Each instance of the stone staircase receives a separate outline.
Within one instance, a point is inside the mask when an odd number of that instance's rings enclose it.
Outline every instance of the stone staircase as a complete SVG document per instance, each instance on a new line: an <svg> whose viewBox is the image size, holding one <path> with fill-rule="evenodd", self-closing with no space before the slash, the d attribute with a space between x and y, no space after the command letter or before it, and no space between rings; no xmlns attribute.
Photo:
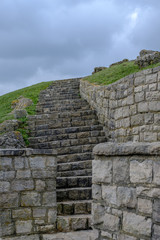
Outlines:
<svg viewBox="0 0 160 240"><path fill-rule="evenodd" d="M55 81L50 87L40 93L39 102L37 106L37 115L29 117L28 125L31 131L31 135L29 139L30 143L30 147L38 149L56 149L58 154L57 173L57 194L58 210L57 231L65 232L91 229L91 221L92 171L92 149L97 144L106 141L105 134L103 131L103 127L99 124L95 111L91 109L87 102L80 97L79 90L79 79L71 79L69 80Z"/></svg>

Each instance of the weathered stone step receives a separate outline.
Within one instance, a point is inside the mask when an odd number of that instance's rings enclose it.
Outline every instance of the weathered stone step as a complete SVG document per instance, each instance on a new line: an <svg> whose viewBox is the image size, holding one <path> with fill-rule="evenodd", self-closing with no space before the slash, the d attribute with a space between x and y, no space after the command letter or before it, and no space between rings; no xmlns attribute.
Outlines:
<svg viewBox="0 0 160 240"><path fill-rule="evenodd" d="M83 120L92 119L97 119L97 116L95 114L95 110L81 111L80 110L76 112L65 111L67 112L56 112L48 114L31 115L28 116L28 120L30 121L39 120L57 120L59 118L68 118L70 119L76 117L74 118L79 118L79 116L82 120L85 119ZM87 117L87 116L90 118L84 118L82 117Z"/></svg>
<svg viewBox="0 0 160 240"><path fill-rule="evenodd" d="M33 132L29 135L36 137L43 136L58 135L69 134L76 133L78 138L80 138L92 136L92 137L99 136L103 136L106 134L102 133L103 127L102 125L93 125L91 126L79 126L62 128L50 129L35 131L31 131ZM101 134L98 133L101 131Z"/></svg>
<svg viewBox="0 0 160 240"><path fill-rule="evenodd" d="M88 105L87 101L83 99L79 98L81 99L70 99L60 100L56 101L58 100L53 100L49 99L48 101L43 101L43 99L39 102L38 102L37 106L41 106L45 105L43 106L49 105L47 106L52 105L50 106L55 105L62 105L66 104L64 105L73 104L86 104Z"/></svg>
<svg viewBox="0 0 160 240"><path fill-rule="evenodd" d="M91 200L87 200L89 201L78 201L62 202L58 202L57 205L57 214L60 215L64 215L62 216L68 215L91 214Z"/></svg>
<svg viewBox="0 0 160 240"><path fill-rule="evenodd" d="M56 184L57 189L64 188L82 187L91 187L92 185L92 176L82 176L76 177L78 176L74 177L73 176L69 177L57 177L57 186Z"/></svg>
<svg viewBox="0 0 160 240"><path fill-rule="evenodd" d="M85 120L87 121L83 120L84 121L79 120L63 121L63 119L60 121L55 120L48 122L50 123L44 124L39 124L33 125L33 122L31 122L28 124L31 131L33 131L44 130L49 129L64 128L69 127L86 126L91 125L89 126L93 125L97 125L99 124L98 120L93 119L91 120Z"/></svg>
<svg viewBox="0 0 160 240"><path fill-rule="evenodd" d="M61 148L59 146L59 148L57 147L59 143L45 142L44 143L40 143L30 144L29 147L36 149L54 149L56 146L57 153L58 155L71 154L76 153L80 153L91 152L94 147L97 144L88 144L77 146L65 147Z"/></svg>
<svg viewBox="0 0 160 240"><path fill-rule="evenodd" d="M99 132L98 135L100 135L100 136L92 137L93 133L92 135L91 132L85 132L87 133L83 135L84 137L79 138L79 134L71 134L53 135L37 137L31 137L28 139L30 143L30 145L38 144L42 144L46 143L48 146L53 147L58 147L56 148L63 147L67 147L80 145L91 144L96 144L101 143L106 141L106 137L105 136L101 136L101 135L105 134L103 132Z"/></svg>
<svg viewBox="0 0 160 240"><path fill-rule="evenodd" d="M36 112L37 110L38 115L40 113L51 113L59 111L72 111L83 110L87 111L85 110L89 110L91 109L87 106L78 106L74 105L76 106L69 106L53 107L37 107Z"/></svg>
<svg viewBox="0 0 160 240"><path fill-rule="evenodd" d="M92 168L92 160L85 160L87 161L82 161L78 162L80 161L74 162L70 162L57 164L57 171L59 172L66 171L77 170L88 169Z"/></svg>
<svg viewBox="0 0 160 240"><path fill-rule="evenodd" d="M92 188L88 187L89 188L79 188L63 189L57 189L57 201L60 202L78 200L91 200L92 194Z"/></svg>
<svg viewBox="0 0 160 240"><path fill-rule="evenodd" d="M60 163L72 162L83 161L93 159L93 155L92 152L86 152L84 153L71 154L67 155L69 154L65 155L60 155L57 157L57 161L58 165Z"/></svg>
<svg viewBox="0 0 160 240"><path fill-rule="evenodd" d="M57 172L57 177L64 177L79 176L92 176L92 169L84 169L82 170L75 170L69 171Z"/></svg>
<svg viewBox="0 0 160 240"><path fill-rule="evenodd" d="M66 232L82 230L87 230L91 229L91 215L76 215L72 216L73 215L69 216L58 216L57 221L57 230L60 232Z"/></svg>
<svg viewBox="0 0 160 240"><path fill-rule="evenodd" d="M57 100L71 99L79 99L80 98L79 94L66 94L59 96L60 95L49 96L45 96L44 95L43 100L50 100L48 99L52 100L56 100L59 101Z"/></svg>

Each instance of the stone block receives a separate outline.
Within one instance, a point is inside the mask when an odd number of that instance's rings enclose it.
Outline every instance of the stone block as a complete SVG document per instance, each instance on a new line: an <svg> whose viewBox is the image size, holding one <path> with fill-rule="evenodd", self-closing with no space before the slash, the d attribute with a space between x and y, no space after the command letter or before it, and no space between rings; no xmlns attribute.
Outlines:
<svg viewBox="0 0 160 240"><path fill-rule="evenodd" d="M46 210L48 209L44 208L36 208L34 209L33 210L33 217L36 218L45 218L46 214Z"/></svg>
<svg viewBox="0 0 160 240"><path fill-rule="evenodd" d="M29 221L16 221L16 233L19 234L27 234L32 232L32 220L27 220Z"/></svg>
<svg viewBox="0 0 160 240"><path fill-rule="evenodd" d="M152 222L150 218L146 219L145 217L138 215L134 214L136 213L124 212L123 215L123 230L134 235L138 237L138 236L142 235L150 237L151 235L151 230Z"/></svg>
<svg viewBox="0 0 160 240"><path fill-rule="evenodd" d="M140 162L135 160L130 162L130 181L133 183L151 183L152 181L152 161L150 160L146 160L142 162Z"/></svg>
<svg viewBox="0 0 160 240"><path fill-rule="evenodd" d="M31 177L31 171L29 170L17 170L16 178L19 179L27 179Z"/></svg>
<svg viewBox="0 0 160 240"><path fill-rule="evenodd" d="M12 159L11 158L3 157L4 158L0 158L0 170L6 170L4 171L8 170L12 170L13 168Z"/></svg>
<svg viewBox="0 0 160 240"><path fill-rule="evenodd" d="M159 223L160 223L160 200L159 199L155 199L157 200L154 200L153 207L153 220Z"/></svg>
<svg viewBox="0 0 160 240"><path fill-rule="evenodd" d="M157 75L158 77L157 73L153 74L150 74L146 76L146 83L152 84L150 83L156 83L157 81Z"/></svg>
<svg viewBox="0 0 160 240"><path fill-rule="evenodd" d="M150 113L146 113L144 117L145 121L145 124L152 124L154 121L154 114Z"/></svg>
<svg viewBox="0 0 160 240"><path fill-rule="evenodd" d="M94 203L93 201L92 205L92 209L93 223L95 225L103 223L104 219L103 219L105 212L105 208L102 204L98 203ZM95 227L96 229L96 226Z"/></svg>
<svg viewBox="0 0 160 240"><path fill-rule="evenodd" d="M56 173L56 172L49 170L33 170L32 173L33 178L38 179L54 178Z"/></svg>
<svg viewBox="0 0 160 240"><path fill-rule="evenodd" d="M144 75L140 76L137 76L135 79L134 84L136 87L142 85L144 85L146 79Z"/></svg>
<svg viewBox="0 0 160 240"><path fill-rule="evenodd" d="M160 226L155 224L154 223L153 230L153 235L152 240L159 240L160 238Z"/></svg>
<svg viewBox="0 0 160 240"><path fill-rule="evenodd" d="M57 210L55 209L49 209L48 212L48 223L50 224L54 224L56 222L57 216Z"/></svg>
<svg viewBox="0 0 160 240"><path fill-rule="evenodd" d="M140 126L144 124L144 116L142 114L138 114L134 116L131 116L131 126Z"/></svg>
<svg viewBox="0 0 160 240"><path fill-rule="evenodd" d="M62 218L58 217L57 220L57 230L60 232L64 231L62 232L66 232L70 231L70 219L68 218Z"/></svg>
<svg viewBox="0 0 160 240"><path fill-rule="evenodd" d="M18 193L7 193L5 194L0 194L0 208L14 208L19 206L19 197Z"/></svg>
<svg viewBox="0 0 160 240"><path fill-rule="evenodd" d="M102 197L102 192L101 185L93 184L92 187L92 195L93 199L100 200Z"/></svg>
<svg viewBox="0 0 160 240"><path fill-rule="evenodd" d="M93 181L91 182L96 183L110 183L112 180L112 161L105 159L103 160L93 160L92 165L93 171L92 169L93 173Z"/></svg>
<svg viewBox="0 0 160 240"><path fill-rule="evenodd" d="M4 225L0 226L0 237L3 236L9 236L14 234L15 232L15 227L14 223L7 223ZM7 240L6 237L5 239ZM1 240L1 237L0 239Z"/></svg>
<svg viewBox="0 0 160 240"><path fill-rule="evenodd" d="M120 159L122 158L116 157L114 157L113 164L113 182L116 183L127 183L129 180L129 160L126 158Z"/></svg>
<svg viewBox="0 0 160 240"><path fill-rule="evenodd" d="M120 240L137 240L137 238L135 237L124 234L120 234L119 239Z"/></svg>
<svg viewBox="0 0 160 240"><path fill-rule="evenodd" d="M36 180L35 184L36 186L36 191L44 191L46 186L45 181L40 180Z"/></svg>
<svg viewBox="0 0 160 240"><path fill-rule="evenodd" d="M41 206L41 195L39 193L35 192L25 192L27 193L22 193L21 198L21 206L25 207L36 206Z"/></svg>
<svg viewBox="0 0 160 240"><path fill-rule="evenodd" d="M72 222L71 225L71 230L72 228L74 232L75 231L86 230L87 228L87 218L73 218L71 222Z"/></svg>
<svg viewBox="0 0 160 240"><path fill-rule="evenodd" d="M120 226L120 218L116 216L106 213L105 214L103 218L104 223L103 221L103 227L102 227L104 231L107 230L114 232L119 230Z"/></svg>
<svg viewBox="0 0 160 240"><path fill-rule="evenodd" d="M52 156L51 157L47 157L46 162L46 166L49 167L55 167L56 169L57 163L56 157Z"/></svg>
<svg viewBox="0 0 160 240"><path fill-rule="evenodd" d="M102 185L102 199L105 200L105 201L107 205L111 205L114 204L112 205L117 205L117 187L115 186L110 186Z"/></svg>
<svg viewBox="0 0 160 240"><path fill-rule="evenodd" d="M45 157L37 156L39 157L30 157L29 160L30 166L32 170L37 169L43 169L47 166L45 166L46 161Z"/></svg>
<svg viewBox="0 0 160 240"><path fill-rule="evenodd" d="M156 142L157 140L158 135L156 134L158 133L154 132L150 131L152 132L144 132L144 142Z"/></svg>
<svg viewBox="0 0 160 240"><path fill-rule="evenodd" d="M16 170L25 168L25 158L21 157L15 157L14 162L15 168Z"/></svg>
<svg viewBox="0 0 160 240"><path fill-rule="evenodd" d="M26 220L31 219L32 211L31 213L31 208L21 208L13 210L12 211L12 215L13 219L17 219Z"/></svg>
<svg viewBox="0 0 160 240"><path fill-rule="evenodd" d="M155 161L153 164L153 182L158 185L160 185L160 161L155 162L157 161Z"/></svg>
<svg viewBox="0 0 160 240"><path fill-rule="evenodd" d="M10 190L10 183L5 181L0 181L0 193L3 193L11 191Z"/></svg>
<svg viewBox="0 0 160 240"><path fill-rule="evenodd" d="M152 214L152 201L147 199L138 198L138 211L145 214Z"/></svg>
<svg viewBox="0 0 160 240"><path fill-rule="evenodd" d="M15 171L0 171L0 180L11 180L15 178Z"/></svg>
<svg viewBox="0 0 160 240"><path fill-rule="evenodd" d="M21 180L16 180L12 181L11 186L12 191L18 191L33 190L34 188L34 184L33 180L25 180L19 179Z"/></svg>
<svg viewBox="0 0 160 240"><path fill-rule="evenodd" d="M149 108L148 103L146 102L142 102L138 103L138 112L141 113L148 112Z"/></svg>
<svg viewBox="0 0 160 240"><path fill-rule="evenodd" d="M119 187L117 188L117 192L118 206L121 207L135 208L137 203L136 188L123 187Z"/></svg>
<svg viewBox="0 0 160 240"><path fill-rule="evenodd" d="M55 191L53 192L46 192L43 194L42 201L42 205L44 206L55 207L56 205L56 192Z"/></svg>
<svg viewBox="0 0 160 240"><path fill-rule="evenodd" d="M149 103L149 110L153 112L153 111L156 112L160 111L160 106L159 101L152 101L150 102Z"/></svg>
<svg viewBox="0 0 160 240"><path fill-rule="evenodd" d="M145 100L145 95L143 91L141 92L135 93L135 102L137 103L141 102Z"/></svg>

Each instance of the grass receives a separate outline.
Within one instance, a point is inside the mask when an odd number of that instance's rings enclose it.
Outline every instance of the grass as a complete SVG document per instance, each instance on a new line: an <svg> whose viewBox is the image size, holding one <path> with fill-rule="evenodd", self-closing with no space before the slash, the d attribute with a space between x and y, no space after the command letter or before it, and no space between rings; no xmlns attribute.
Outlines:
<svg viewBox="0 0 160 240"><path fill-rule="evenodd" d="M30 106L26 108L27 111L29 115L33 115L35 114L36 106L40 92L41 91L45 89L49 86L50 86L52 82L41 82L43 83L36 84L29 87L24 88L7 94L0 96L0 123L6 120L14 119L14 115L7 115L12 112L13 109L11 109L11 103L21 96L31 99L33 102L34 103ZM23 117L25 118L18 119L21 123L17 131L21 133L25 142L26 146L30 145L29 144L28 137L29 139L29 131L27 127L27 117Z"/></svg>
<svg viewBox="0 0 160 240"><path fill-rule="evenodd" d="M53 82L42 82L22 89L14 91L15 92L8 93L4 95L0 96L0 123L6 120L14 119L14 116L12 115L7 115L14 109L11 109L11 105L12 101L16 100L18 97L22 96L30 99L33 101L33 105L32 105L27 108L26 109L29 115L34 115L35 113L36 106L40 92L41 91L47 88Z"/></svg>
<svg viewBox="0 0 160 240"><path fill-rule="evenodd" d="M152 68L159 66L160 66L160 63L151 65L147 67L139 69L138 65L135 65L134 61L130 61L128 62L122 63L118 65L115 65L111 67L94 74L90 76L85 77L83 80L85 80L91 83L98 85L108 85L113 83L119 80L124 77L137 72L141 71L145 69Z"/></svg>

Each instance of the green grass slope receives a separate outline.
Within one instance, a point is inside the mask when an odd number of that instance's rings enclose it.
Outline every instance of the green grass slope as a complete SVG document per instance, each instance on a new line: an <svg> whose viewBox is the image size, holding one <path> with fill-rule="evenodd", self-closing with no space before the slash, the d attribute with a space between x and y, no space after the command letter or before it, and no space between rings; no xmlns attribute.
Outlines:
<svg viewBox="0 0 160 240"><path fill-rule="evenodd" d="M115 65L111 67L96 73L90 76L85 77L83 80L85 80L91 83L98 85L108 85L117 81L121 79L122 78L134 73L141 71L145 69L152 68L159 66L160 66L160 63L148 66L148 67L139 69L138 65L135 65L134 61L127 61L129 62L120 63L122 64Z"/></svg>
<svg viewBox="0 0 160 240"><path fill-rule="evenodd" d="M49 86L50 86L52 82L42 82L25 88L8 93L4 95L0 96L0 123L6 120L12 119L15 117L12 115L7 115L12 112L11 105L12 101L16 100L17 98L21 96L32 99L33 103L34 104L30 106L26 109L28 113L28 114L32 115L35 114L36 105L38 101L38 99L40 92L41 91L45 89Z"/></svg>

